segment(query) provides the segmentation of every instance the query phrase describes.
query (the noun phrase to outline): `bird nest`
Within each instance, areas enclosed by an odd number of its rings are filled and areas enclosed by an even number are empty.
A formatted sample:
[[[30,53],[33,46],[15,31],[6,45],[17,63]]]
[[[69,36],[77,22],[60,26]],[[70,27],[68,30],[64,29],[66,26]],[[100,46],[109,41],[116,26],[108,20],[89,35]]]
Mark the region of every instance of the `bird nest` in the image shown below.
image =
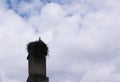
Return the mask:
[[[30,42],[27,46],[27,50],[29,54],[29,55],[38,56],[47,56],[48,52],[48,47],[47,46],[43,41],[39,40],[40,41]]]

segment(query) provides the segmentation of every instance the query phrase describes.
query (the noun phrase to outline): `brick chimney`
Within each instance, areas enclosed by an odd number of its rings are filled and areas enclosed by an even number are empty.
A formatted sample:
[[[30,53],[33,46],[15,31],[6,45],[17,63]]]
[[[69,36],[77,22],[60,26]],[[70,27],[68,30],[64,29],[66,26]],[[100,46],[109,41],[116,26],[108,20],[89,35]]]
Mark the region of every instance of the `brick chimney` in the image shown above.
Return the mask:
[[[28,82],[49,82],[49,80],[47,76],[46,75],[46,57],[48,53],[48,48],[46,44],[40,39],[38,40],[40,41],[35,41],[30,43],[27,45],[28,57],[27,56],[28,62],[28,71],[29,69],[28,73],[29,71],[29,75],[27,81]]]

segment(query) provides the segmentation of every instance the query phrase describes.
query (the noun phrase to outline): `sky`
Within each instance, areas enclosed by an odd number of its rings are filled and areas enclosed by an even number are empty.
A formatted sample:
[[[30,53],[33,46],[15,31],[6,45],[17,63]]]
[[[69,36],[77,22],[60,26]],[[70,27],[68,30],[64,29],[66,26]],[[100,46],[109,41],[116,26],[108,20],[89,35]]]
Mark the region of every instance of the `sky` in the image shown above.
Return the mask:
[[[38,40],[39,35],[43,41],[48,45],[49,49],[49,54],[47,58],[47,75],[49,78],[49,82],[120,82],[120,22],[119,24],[120,18],[120,0],[0,0],[0,82],[26,82],[28,75],[28,62],[26,58],[28,54],[26,48],[26,46],[29,42]]]

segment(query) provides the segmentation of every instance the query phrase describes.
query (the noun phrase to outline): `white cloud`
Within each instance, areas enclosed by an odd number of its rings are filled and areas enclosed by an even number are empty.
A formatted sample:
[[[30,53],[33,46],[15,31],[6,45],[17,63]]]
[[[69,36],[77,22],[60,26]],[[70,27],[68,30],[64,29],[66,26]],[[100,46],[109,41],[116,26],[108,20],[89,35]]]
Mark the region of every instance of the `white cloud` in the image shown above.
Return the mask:
[[[33,32],[32,27],[30,30],[30,25],[29,25],[18,15],[13,11],[11,10],[1,10],[0,17],[0,44],[1,42],[0,50],[0,54],[1,52],[0,57],[1,67],[3,74],[2,72],[1,78],[3,79],[2,82],[7,82],[5,81],[14,82],[18,82],[25,81],[23,80],[27,78],[25,78],[27,74],[27,66],[26,57],[27,55],[25,49],[26,51],[26,45],[29,40],[30,42],[30,37],[34,37],[35,33]],[[23,76],[24,74],[24,78]],[[20,70],[22,71],[19,71]]]
[[[1,43],[0,50],[0,66],[1,64],[0,71],[0,81],[5,82],[19,82],[27,80],[27,59],[26,61],[27,52],[25,51],[26,45],[29,41],[36,40],[40,35],[44,41],[48,44],[50,53],[49,51],[50,56],[49,56],[47,61],[48,65],[47,71],[50,78],[50,82],[93,82],[119,82],[120,80],[119,78],[120,74],[119,68],[120,68],[119,62],[120,56],[119,57],[120,51],[120,46],[119,41],[120,33],[119,22],[120,18],[119,13],[120,15],[119,8],[120,8],[119,4],[119,0],[104,0],[98,1],[92,0],[88,0],[82,1],[76,0],[69,3],[64,2],[63,5],[58,4],[57,1],[53,3],[53,2],[47,4],[41,7],[40,5],[38,8],[38,5],[43,3],[36,1],[32,3],[22,2],[17,6],[19,12],[21,13],[25,12],[29,12],[30,16],[28,19],[24,19],[11,9],[6,9],[6,4],[1,4],[4,6],[0,6],[0,43]],[[41,11],[36,14],[32,13],[33,10],[39,11],[39,7]]]

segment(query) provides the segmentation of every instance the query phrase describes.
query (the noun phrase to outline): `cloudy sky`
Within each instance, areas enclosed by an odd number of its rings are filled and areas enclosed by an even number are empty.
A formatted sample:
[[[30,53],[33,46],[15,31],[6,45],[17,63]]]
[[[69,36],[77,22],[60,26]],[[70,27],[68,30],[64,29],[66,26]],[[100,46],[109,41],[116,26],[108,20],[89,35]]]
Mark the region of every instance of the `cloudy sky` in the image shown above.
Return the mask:
[[[51,82],[120,82],[120,0],[0,0],[0,82],[25,82],[28,76],[27,61],[26,59],[27,55],[26,47],[27,43],[33,41],[37,40],[40,35],[44,42],[45,41],[49,48],[49,55],[47,58],[47,75],[50,79],[48,80]]]

